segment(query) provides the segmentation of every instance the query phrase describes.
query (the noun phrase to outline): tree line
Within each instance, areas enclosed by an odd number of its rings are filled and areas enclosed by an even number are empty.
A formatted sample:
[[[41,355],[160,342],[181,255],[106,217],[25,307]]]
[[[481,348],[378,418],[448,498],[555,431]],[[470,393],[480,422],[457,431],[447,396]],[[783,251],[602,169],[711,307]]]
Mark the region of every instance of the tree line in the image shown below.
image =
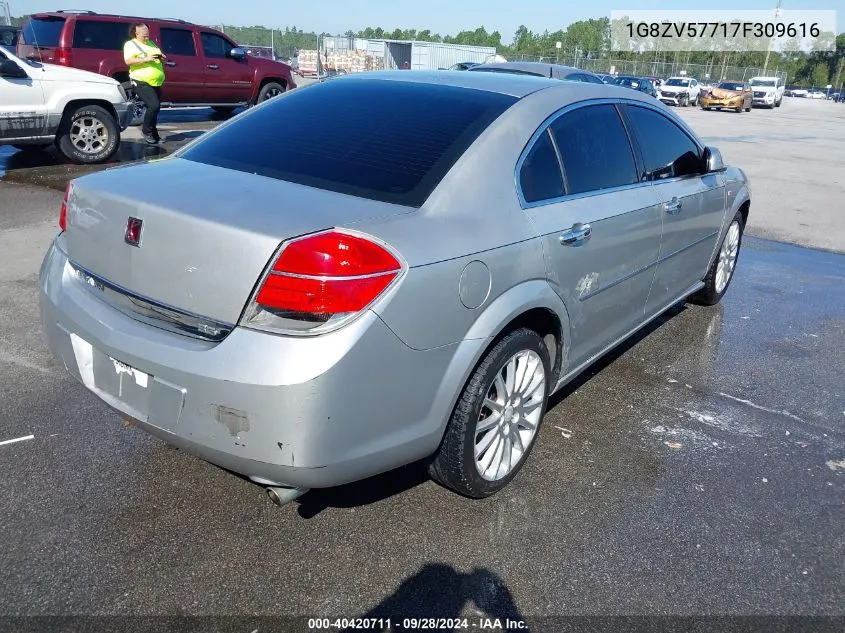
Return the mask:
[[[277,55],[287,58],[293,57],[298,49],[316,49],[319,38],[327,36],[343,36],[352,38],[410,40],[493,47],[506,58],[585,59],[631,61],[656,61],[716,66],[763,67],[767,53],[744,51],[718,52],[699,51],[684,53],[649,51],[638,53],[612,51],[610,43],[610,20],[605,17],[574,22],[564,29],[533,31],[522,25],[513,33],[510,43],[505,43],[499,31],[488,32],[484,26],[460,32],[454,35],[436,33],[429,30],[369,27],[356,32],[351,30],[341,33],[305,31],[294,26],[274,30],[261,26],[244,27],[212,24],[240,44],[259,46],[273,46]],[[836,36],[836,52],[798,52],[770,53],[767,69],[786,72],[788,83],[818,86],[832,85],[839,87],[845,80],[845,32]],[[13,23],[20,25],[25,18],[13,18]],[[561,42],[561,49],[556,48],[556,42]]]

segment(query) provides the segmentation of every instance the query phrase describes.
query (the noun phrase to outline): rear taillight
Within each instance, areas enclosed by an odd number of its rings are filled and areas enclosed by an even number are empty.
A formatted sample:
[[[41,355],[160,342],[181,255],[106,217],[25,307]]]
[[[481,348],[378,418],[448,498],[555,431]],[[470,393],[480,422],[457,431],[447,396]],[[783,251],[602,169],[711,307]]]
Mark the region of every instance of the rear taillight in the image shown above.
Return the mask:
[[[60,65],[68,66],[72,66],[72,49],[65,47],[55,48],[53,58],[55,64]]]
[[[60,208],[59,222],[59,226],[62,232],[66,231],[67,225],[67,205],[71,190],[71,185],[72,184],[68,183],[66,188],[65,195]]]
[[[398,256],[394,254],[385,246],[366,236],[337,230],[332,230],[293,240],[285,244],[261,283],[242,321],[245,326],[285,333],[315,334],[334,329],[358,314],[377,299],[399,276],[403,268]]]

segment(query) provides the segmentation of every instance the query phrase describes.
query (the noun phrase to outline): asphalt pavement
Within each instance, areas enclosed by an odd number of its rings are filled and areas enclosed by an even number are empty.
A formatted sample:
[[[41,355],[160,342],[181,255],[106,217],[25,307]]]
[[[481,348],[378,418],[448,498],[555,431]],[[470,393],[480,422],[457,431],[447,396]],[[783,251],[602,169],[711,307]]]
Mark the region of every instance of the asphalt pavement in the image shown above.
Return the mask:
[[[838,616],[839,620],[799,621],[782,630],[840,630],[845,621],[845,418],[845,255],[747,237],[729,293],[717,308],[679,305],[553,399],[529,464],[507,489],[486,501],[466,500],[432,483],[418,464],[337,489],[312,491],[282,509],[271,504],[261,487],[151,438],[108,408],[57,366],[42,339],[36,292],[38,265],[56,230],[63,165],[19,166],[7,152],[0,199],[0,629],[12,630],[4,616],[101,615],[376,617],[467,617],[475,630],[482,617],[526,619],[534,630],[569,631],[548,616],[640,615]],[[789,168],[809,175],[798,186],[812,189],[813,172],[827,177],[824,211],[833,226],[818,236],[813,218],[809,232],[815,241],[845,235],[840,209],[842,175],[823,171],[842,157],[831,153]],[[778,171],[754,191],[751,223],[764,233],[766,205]],[[270,620],[249,627],[244,619],[233,630],[307,630],[305,621]],[[725,154],[751,171],[765,171],[726,133]],[[754,120],[779,112],[709,113],[688,109],[684,116]],[[200,132],[215,123],[197,120],[171,123],[174,135]],[[795,215],[804,198],[783,195],[779,207]],[[45,621],[16,621],[26,630],[46,630]],[[828,136],[838,133],[827,121],[820,124]]]

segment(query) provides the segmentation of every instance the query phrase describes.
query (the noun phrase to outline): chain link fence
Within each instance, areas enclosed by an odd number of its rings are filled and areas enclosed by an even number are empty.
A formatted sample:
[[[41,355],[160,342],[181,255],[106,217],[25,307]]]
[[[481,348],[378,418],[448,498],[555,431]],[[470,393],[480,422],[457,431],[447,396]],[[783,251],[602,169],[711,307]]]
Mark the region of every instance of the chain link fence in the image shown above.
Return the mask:
[[[731,66],[719,63],[703,64],[634,60],[599,59],[582,56],[547,56],[543,57],[523,55],[511,55],[508,61],[534,61],[548,63],[555,63],[579,68],[600,74],[630,75],[644,77],[649,76],[663,78],[674,76],[689,76],[703,82],[734,81],[745,81],[757,76],[777,76],[785,83],[786,73],[775,68],[769,68],[765,70],[761,67],[749,67]]]

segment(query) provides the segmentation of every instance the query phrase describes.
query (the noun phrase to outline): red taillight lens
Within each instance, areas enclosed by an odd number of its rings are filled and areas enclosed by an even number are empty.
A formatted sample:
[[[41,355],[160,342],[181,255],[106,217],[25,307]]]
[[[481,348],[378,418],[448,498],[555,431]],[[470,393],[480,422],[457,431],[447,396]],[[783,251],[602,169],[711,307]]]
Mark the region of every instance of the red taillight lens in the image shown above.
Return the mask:
[[[54,50],[54,63],[58,65],[72,66],[72,49],[63,47],[61,47]]]
[[[255,304],[247,321],[254,325],[260,323],[273,329],[286,329],[282,323],[272,324],[267,322],[267,312],[286,322],[296,321],[297,325],[291,329],[298,331],[313,329],[340,316],[345,317],[359,312],[376,299],[401,272],[402,265],[393,254],[375,241],[361,236],[335,230],[299,239],[288,244],[282,251],[256,296]]]
[[[66,188],[65,195],[60,208],[59,222],[59,226],[62,232],[66,231],[67,223],[67,205],[71,189],[71,185],[69,182]]]

